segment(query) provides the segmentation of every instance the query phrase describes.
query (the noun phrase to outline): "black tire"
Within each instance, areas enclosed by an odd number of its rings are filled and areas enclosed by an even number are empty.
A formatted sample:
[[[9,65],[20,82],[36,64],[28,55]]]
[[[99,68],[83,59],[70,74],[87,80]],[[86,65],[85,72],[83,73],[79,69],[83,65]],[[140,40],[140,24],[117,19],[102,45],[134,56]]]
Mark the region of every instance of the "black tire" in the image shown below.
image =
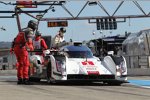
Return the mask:
[[[122,82],[107,82],[108,85],[113,86],[121,86]]]
[[[110,81],[112,80],[109,81],[103,81],[103,83],[108,85],[111,86],[119,86],[125,82],[114,80]]]
[[[34,77],[30,77],[29,80],[31,82],[40,82],[41,79],[39,78]]]
[[[47,72],[46,70],[47,74],[47,82],[50,83],[51,83],[51,70],[52,72],[51,68],[52,70],[51,65],[51,63],[50,60],[47,66]]]
[[[41,79],[40,78],[32,77],[30,73],[30,67],[31,69],[30,65],[28,71],[29,81],[32,82],[40,82]]]

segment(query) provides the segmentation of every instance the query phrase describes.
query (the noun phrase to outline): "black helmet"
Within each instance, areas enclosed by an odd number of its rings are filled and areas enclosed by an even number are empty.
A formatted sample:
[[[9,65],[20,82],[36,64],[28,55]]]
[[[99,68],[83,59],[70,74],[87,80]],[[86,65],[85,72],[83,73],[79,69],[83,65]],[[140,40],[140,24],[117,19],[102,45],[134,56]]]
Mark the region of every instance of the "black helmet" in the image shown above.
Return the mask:
[[[41,36],[42,33],[39,31],[38,31],[34,34],[37,36]]]
[[[33,30],[37,29],[37,22],[33,20],[30,20],[28,23],[28,27],[32,28]]]
[[[66,32],[66,29],[62,27],[61,29],[60,27],[60,31],[64,33]]]

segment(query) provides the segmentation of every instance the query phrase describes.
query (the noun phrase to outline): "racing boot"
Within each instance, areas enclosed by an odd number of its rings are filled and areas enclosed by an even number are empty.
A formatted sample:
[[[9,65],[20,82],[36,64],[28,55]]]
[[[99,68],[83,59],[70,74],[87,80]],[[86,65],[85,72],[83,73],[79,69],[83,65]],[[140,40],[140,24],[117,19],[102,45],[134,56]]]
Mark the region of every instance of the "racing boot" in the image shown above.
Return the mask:
[[[30,81],[28,80],[30,79],[23,79],[23,83],[26,85],[31,85]]]
[[[18,84],[19,85],[24,84],[23,79],[18,79],[17,85]]]

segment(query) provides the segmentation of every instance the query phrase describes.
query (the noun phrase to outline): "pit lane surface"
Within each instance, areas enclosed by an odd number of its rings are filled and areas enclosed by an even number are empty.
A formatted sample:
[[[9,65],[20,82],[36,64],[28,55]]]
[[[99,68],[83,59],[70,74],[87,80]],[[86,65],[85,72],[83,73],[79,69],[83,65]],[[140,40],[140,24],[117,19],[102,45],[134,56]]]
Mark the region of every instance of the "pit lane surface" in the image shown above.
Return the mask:
[[[42,82],[38,83],[34,83],[31,85],[17,85],[16,82],[16,76],[12,75],[4,75],[6,76],[0,75],[0,100],[150,100],[150,89],[141,87],[136,85],[131,85],[133,84],[126,83],[121,86],[110,86],[104,85],[100,83],[93,83],[89,84],[89,83],[84,84],[78,83],[64,83],[52,85],[47,84],[46,81],[43,80]],[[133,78],[129,80],[132,80],[136,78]]]

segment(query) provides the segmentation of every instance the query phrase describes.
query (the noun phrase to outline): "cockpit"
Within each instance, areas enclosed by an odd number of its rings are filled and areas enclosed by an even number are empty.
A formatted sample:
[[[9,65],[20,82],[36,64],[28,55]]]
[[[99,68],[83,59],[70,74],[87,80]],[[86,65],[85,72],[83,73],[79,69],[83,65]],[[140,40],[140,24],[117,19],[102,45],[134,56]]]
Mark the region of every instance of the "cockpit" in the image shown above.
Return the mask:
[[[68,58],[93,58],[93,55],[91,51],[88,47],[84,46],[76,46],[70,45],[72,46],[66,46],[64,49],[65,53],[67,54]]]

